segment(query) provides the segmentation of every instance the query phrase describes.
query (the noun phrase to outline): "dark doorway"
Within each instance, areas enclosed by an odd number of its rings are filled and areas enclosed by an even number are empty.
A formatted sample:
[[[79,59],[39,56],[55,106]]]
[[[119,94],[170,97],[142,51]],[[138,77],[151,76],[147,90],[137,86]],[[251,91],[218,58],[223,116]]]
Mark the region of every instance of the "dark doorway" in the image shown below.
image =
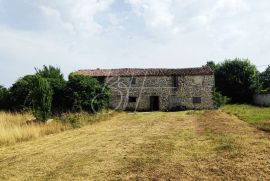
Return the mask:
[[[159,109],[159,97],[157,96],[150,96],[150,110],[153,111],[158,111]]]

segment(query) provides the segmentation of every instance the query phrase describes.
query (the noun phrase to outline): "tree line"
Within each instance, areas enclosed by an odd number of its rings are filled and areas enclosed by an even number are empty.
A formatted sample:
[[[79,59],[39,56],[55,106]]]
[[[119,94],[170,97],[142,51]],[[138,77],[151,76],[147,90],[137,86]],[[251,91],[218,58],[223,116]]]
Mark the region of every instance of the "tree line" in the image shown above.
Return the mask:
[[[32,111],[37,120],[44,121],[51,117],[51,116],[65,112],[78,112],[82,111],[93,112],[98,111],[103,108],[108,104],[110,93],[110,89],[104,84],[104,80],[88,76],[80,75],[73,73],[70,74],[68,80],[65,80],[60,68],[49,66],[43,66],[43,69],[36,69],[36,73],[33,75],[27,75],[19,79],[8,89],[0,85],[0,109],[19,112],[26,111]]]
[[[4,110],[20,112],[25,111],[32,111],[35,116],[38,120],[44,121],[54,115],[60,114],[64,112],[78,112],[82,111],[91,112],[95,112],[100,110],[105,107],[108,103],[111,92],[109,88],[105,84],[103,79],[71,73],[67,81],[65,80],[60,68],[49,66],[43,66],[43,69],[36,69],[36,73],[33,75],[27,75],[19,79],[9,88],[6,88],[0,85],[0,110]],[[229,101],[232,103],[252,103],[254,93],[270,93],[270,66],[267,67],[266,70],[261,73],[257,70],[256,66],[252,64],[248,59],[229,59],[220,63],[216,63],[212,61],[207,62],[207,66],[211,67],[215,75],[215,89],[213,92],[213,97],[216,107],[219,107]]]
[[[231,60],[229,59],[217,64],[212,61],[207,62],[207,66],[211,67],[214,72],[215,76],[215,86],[216,90],[214,96],[218,97],[217,100],[223,104],[229,100],[232,103],[253,103],[253,95],[257,93],[270,93],[270,66],[267,67],[266,70],[261,73],[257,70],[256,66],[251,63],[248,59],[239,59],[238,58]],[[224,101],[220,101],[221,98]]]

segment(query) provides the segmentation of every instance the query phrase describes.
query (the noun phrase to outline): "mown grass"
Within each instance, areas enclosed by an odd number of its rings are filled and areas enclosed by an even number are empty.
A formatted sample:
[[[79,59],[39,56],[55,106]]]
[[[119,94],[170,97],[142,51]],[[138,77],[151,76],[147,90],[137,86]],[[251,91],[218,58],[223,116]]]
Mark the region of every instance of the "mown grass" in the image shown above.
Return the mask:
[[[237,116],[240,119],[249,123],[250,123],[255,126],[259,129],[265,131],[270,132],[270,107],[261,107],[250,105],[227,105],[222,108],[222,110],[225,112],[229,114]]]
[[[54,117],[52,122],[46,123],[36,122],[32,114],[28,113],[18,113],[4,112],[0,112],[0,146],[14,144],[20,142],[32,140],[47,135],[62,132],[69,129],[78,128],[91,123],[108,119],[109,116],[113,116],[107,111],[103,111],[100,113],[95,114],[83,113],[69,113],[56,117]]]
[[[148,113],[118,113],[94,124],[56,134],[50,135],[20,144],[0,147],[0,180],[267,180],[270,176],[270,139],[262,136],[265,133],[234,117],[220,111],[188,112],[167,113],[162,112]]]

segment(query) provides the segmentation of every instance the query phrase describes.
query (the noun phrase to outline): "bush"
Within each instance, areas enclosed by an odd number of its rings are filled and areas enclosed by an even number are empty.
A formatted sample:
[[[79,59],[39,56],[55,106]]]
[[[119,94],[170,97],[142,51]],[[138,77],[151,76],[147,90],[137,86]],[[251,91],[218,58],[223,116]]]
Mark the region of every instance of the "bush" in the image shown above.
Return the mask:
[[[8,101],[7,103],[8,97],[8,90],[4,87],[0,85],[0,109],[3,109],[1,110],[6,109],[8,108]]]
[[[33,87],[30,95],[31,95],[32,102],[33,108],[33,113],[36,118],[37,119],[41,121],[46,121],[51,115],[52,96],[52,92],[51,87],[48,81],[45,79],[39,76],[35,76],[34,80],[33,81]]]
[[[36,69],[36,75],[40,76],[46,79],[49,83],[51,87],[53,92],[52,109],[53,113],[63,112],[61,111],[63,111],[64,97],[63,98],[64,93],[64,89],[66,85],[66,80],[65,82],[64,76],[61,72],[60,68],[58,68],[51,66],[45,66],[44,64],[43,69]]]
[[[68,110],[76,112],[83,111],[90,112],[94,112],[98,111],[106,106],[109,100],[110,92],[109,88],[108,88],[103,84],[100,82],[95,78],[88,76],[73,74],[72,73],[69,77],[65,91],[65,96],[67,108]]]
[[[248,60],[244,59],[235,59],[233,60],[227,60],[224,62],[220,64],[216,65],[215,72],[216,87],[218,91],[219,91],[225,96],[229,97],[233,103],[247,103],[252,102],[253,98],[253,94],[254,94],[258,86],[258,72],[255,66],[251,64]]]
[[[9,101],[9,108],[14,111],[21,111],[29,109],[31,109],[32,104],[30,96],[30,92],[32,91],[33,85],[33,81],[35,78],[35,76],[33,75],[27,75],[15,82],[9,90],[8,103]]]
[[[260,74],[260,81],[262,84],[262,88],[265,92],[270,93],[270,66],[268,66],[265,71]]]
[[[219,92],[216,91],[216,89],[213,93],[213,97],[214,105],[217,109],[218,108],[222,106],[223,106],[228,103],[230,99],[225,96],[224,96]]]

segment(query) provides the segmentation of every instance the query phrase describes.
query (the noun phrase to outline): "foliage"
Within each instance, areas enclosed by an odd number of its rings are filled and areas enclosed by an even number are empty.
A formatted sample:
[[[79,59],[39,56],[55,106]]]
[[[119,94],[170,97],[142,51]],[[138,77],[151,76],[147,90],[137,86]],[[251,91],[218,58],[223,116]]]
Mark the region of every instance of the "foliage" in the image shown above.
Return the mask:
[[[212,69],[214,72],[216,69],[216,65],[214,61],[208,61],[206,65]]]
[[[6,109],[7,107],[8,94],[8,90],[4,87],[0,85],[0,109]]]
[[[221,92],[222,94],[223,95],[229,97],[233,103],[237,103],[250,102],[252,101],[252,97],[258,85],[258,72],[255,66],[250,63],[249,60],[245,59],[235,59],[233,60],[227,60],[222,63],[217,65],[216,67],[215,74],[216,86],[217,90]]]
[[[219,92],[215,90],[213,93],[213,97],[214,105],[217,109],[218,108],[225,105],[225,104],[229,102],[230,99],[225,96],[224,96]]]
[[[109,88],[104,85],[94,78],[93,77],[81,75],[71,74],[69,77],[65,91],[65,97],[66,101],[67,109],[73,111],[79,111],[94,112],[98,111],[107,105],[109,98],[110,92]]]
[[[260,74],[260,81],[262,84],[262,90],[266,93],[270,92],[270,66],[268,66],[265,71]]]
[[[39,76],[35,76],[35,78],[33,82],[33,88],[32,86],[31,96],[33,107],[33,113],[34,115],[38,120],[45,121],[51,116],[51,112],[52,96],[52,92],[51,87],[48,81],[45,79]]]
[[[15,82],[9,90],[9,96],[8,100],[9,104],[9,108],[14,111],[21,111],[25,110],[30,109],[32,104],[30,96],[30,92],[32,91],[33,85],[33,81],[35,78],[35,76],[33,75],[27,75]]]
[[[64,93],[64,89],[66,85],[66,80],[65,82],[64,76],[61,72],[60,68],[55,67],[51,66],[45,66],[44,64],[43,69],[37,69],[36,67],[36,75],[40,76],[44,78],[49,82],[52,89],[53,93],[52,110],[54,113],[63,111],[64,97],[63,98]]]

